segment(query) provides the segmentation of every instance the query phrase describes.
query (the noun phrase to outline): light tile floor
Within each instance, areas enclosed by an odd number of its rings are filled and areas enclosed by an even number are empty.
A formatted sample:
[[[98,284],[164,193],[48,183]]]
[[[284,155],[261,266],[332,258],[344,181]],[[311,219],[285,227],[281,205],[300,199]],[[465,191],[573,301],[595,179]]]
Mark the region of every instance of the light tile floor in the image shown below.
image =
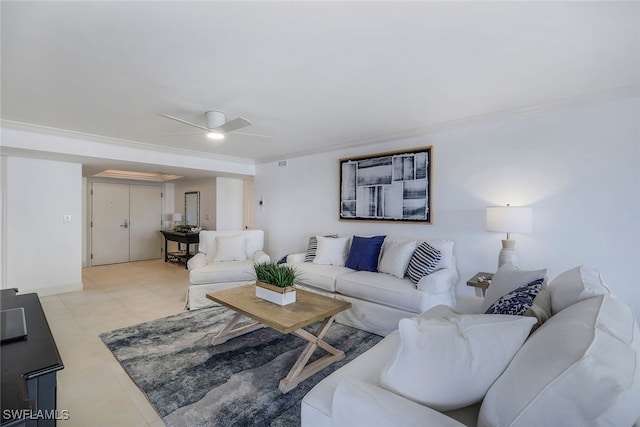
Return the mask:
[[[69,419],[58,421],[58,425],[64,427],[83,426],[164,426],[163,422],[141,392],[134,384],[99,338],[99,333],[179,313],[184,310],[185,295],[188,284],[188,274],[183,265],[165,263],[162,259],[130,263],[83,268],[83,291],[42,297],[41,302],[62,358],[65,368],[58,373],[58,410],[69,410]]]

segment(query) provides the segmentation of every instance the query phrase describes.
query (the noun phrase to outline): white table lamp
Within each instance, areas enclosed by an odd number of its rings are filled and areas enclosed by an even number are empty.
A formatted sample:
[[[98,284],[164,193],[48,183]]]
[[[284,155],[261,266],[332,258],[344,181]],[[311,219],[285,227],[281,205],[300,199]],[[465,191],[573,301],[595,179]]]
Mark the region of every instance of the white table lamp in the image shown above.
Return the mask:
[[[182,220],[182,214],[180,213],[173,213],[172,216],[172,220],[174,224],[174,225],[179,224]]]
[[[510,240],[510,233],[530,233],[532,230],[532,208],[528,207],[514,207],[508,206],[492,206],[486,208],[486,230],[489,231],[507,233],[507,238],[502,240],[502,248],[499,254],[498,266],[508,263],[518,266],[518,261],[517,254],[515,250],[515,240]]]

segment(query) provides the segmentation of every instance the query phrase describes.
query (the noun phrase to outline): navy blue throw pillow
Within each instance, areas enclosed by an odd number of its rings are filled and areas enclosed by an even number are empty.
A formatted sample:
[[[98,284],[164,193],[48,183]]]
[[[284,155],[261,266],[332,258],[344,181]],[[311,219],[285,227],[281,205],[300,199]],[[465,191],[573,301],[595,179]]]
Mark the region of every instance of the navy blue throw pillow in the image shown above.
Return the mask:
[[[377,272],[379,254],[385,238],[385,236],[366,237],[354,236],[352,240],[350,251],[347,259],[345,265],[347,267],[355,270]]]
[[[541,289],[544,279],[541,278],[515,289],[497,300],[486,310],[485,314],[497,314],[520,315],[524,315],[527,310],[533,305],[533,301]]]

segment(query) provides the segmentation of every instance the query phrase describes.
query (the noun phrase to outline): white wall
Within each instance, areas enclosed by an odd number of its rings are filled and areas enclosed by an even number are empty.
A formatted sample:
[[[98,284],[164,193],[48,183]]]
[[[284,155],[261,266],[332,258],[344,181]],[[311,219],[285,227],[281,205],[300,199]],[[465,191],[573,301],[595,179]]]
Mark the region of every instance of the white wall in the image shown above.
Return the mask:
[[[243,190],[243,180],[234,178],[218,177],[216,180],[216,230],[242,230],[244,221],[243,205],[244,201]]]
[[[205,178],[203,179],[198,179],[178,181],[175,184],[175,193],[174,212],[178,213],[182,213],[184,219],[185,207],[185,200],[184,196],[185,192],[191,192],[196,191],[200,192],[200,226],[205,230],[216,230],[216,178]]]
[[[495,271],[502,235],[484,231],[485,206],[499,204],[525,205],[533,207],[534,232],[527,235],[511,235],[517,242],[521,269],[548,268],[550,279],[570,268],[582,264],[598,268],[615,294],[640,316],[640,132],[640,98],[609,101],[580,107],[505,118],[432,133],[425,136],[289,159],[287,167],[279,167],[276,163],[258,164],[256,170],[256,194],[265,196],[265,209],[256,209],[256,228],[265,230],[266,250],[275,260],[287,253],[305,251],[308,237],[313,234],[335,232],[343,234],[417,236],[454,239],[460,277],[458,292],[473,293],[464,283],[478,271]],[[433,145],[433,224],[339,221],[338,216],[338,158],[421,146]]]
[[[82,173],[81,164],[14,157],[6,157],[6,181],[2,184],[6,202],[3,220],[6,224],[5,245],[6,251],[3,269],[5,273],[2,288],[17,288],[22,292],[37,292],[42,295],[82,289],[82,226],[83,222],[82,195]],[[71,215],[71,222],[63,222],[64,215]]]

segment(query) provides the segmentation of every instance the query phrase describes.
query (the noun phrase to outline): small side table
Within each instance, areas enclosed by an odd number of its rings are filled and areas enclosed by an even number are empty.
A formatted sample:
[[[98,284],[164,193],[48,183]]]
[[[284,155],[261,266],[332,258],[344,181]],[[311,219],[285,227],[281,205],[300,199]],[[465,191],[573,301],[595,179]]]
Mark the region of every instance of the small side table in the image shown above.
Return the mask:
[[[185,268],[187,268],[187,262],[193,255],[190,250],[190,244],[199,244],[199,233],[187,232],[165,231],[161,231],[165,239],[165,262],[168,262],[170,257],[176,259],[180,260],[185,263]],[[168,251],[168,241],[173,241],[178,243],[178,252],[170,253]],[[186,251],[181,251],[181,243],[186,244]]]
[[[477,296],[484,297],[493,277],[493,273],[481,272],[475,274],[472,278],[467,281],[467,286],[475,287],[475,292]]]

